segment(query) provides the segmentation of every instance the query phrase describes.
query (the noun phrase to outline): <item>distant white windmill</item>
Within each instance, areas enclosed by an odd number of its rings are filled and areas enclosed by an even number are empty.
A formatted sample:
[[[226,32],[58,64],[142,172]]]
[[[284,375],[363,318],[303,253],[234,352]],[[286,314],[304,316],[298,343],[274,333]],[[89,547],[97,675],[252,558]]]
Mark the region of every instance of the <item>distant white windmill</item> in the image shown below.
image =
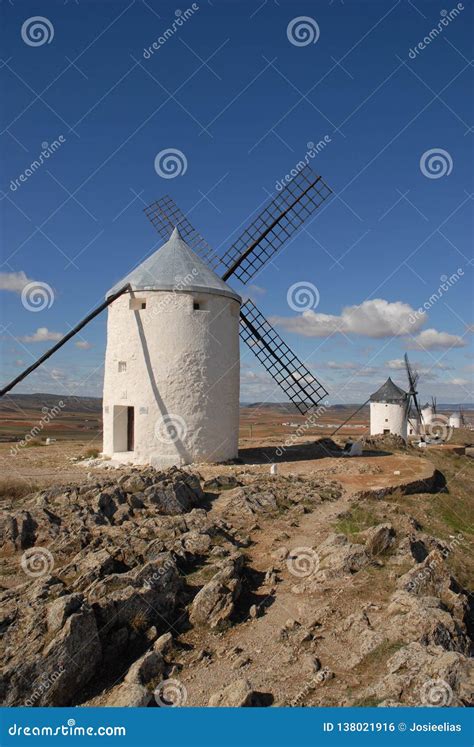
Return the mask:
[[[392,434],[401,436],[405,440],[411,435],[423,435],[425,423],[423,412],[419,405],[417,395],[417,384],[419,376],[412,368],[405,353],[404,359],[409,387],[407,393],[395,384],[390,377],[370,398],[370,435],[385,434]]]
[[[407,438],[407,408],[408,394],[394,383],[390,376],[385,383],[374,393],[370,397],[370,435],[389,434],[401,436],[405,441]]]

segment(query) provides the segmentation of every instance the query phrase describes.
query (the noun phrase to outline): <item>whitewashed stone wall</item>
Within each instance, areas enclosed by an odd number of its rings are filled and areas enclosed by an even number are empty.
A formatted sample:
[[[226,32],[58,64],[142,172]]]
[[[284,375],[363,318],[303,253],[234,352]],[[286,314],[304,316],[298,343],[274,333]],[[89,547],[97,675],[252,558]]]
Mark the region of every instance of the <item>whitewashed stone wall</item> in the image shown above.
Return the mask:
[[[103,402],[104,412],[104,436],[103,453],[118,461],[162,467],[199,462],[217,462],[236,457],[238,449],[240,363],[239,358],[239,302],[223,296],[197,292],[137,291],[119,298],[109,307]],[[127,451],[127,411],[128,406],[134,406],[134,452]],[[130,306],[140,306],[140,299],[146,303],[146,309],[132,310]],[[194,310],[193,303],[200,303],[200,310]]]

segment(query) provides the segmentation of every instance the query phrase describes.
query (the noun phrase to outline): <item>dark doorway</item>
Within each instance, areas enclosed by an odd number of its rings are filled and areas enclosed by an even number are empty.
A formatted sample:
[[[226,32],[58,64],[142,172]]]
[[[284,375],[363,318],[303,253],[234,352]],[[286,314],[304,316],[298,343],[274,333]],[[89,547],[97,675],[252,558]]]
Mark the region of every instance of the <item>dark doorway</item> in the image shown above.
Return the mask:
[[[130,405],[127,409],[127,451],[134,451],[134,407]]]

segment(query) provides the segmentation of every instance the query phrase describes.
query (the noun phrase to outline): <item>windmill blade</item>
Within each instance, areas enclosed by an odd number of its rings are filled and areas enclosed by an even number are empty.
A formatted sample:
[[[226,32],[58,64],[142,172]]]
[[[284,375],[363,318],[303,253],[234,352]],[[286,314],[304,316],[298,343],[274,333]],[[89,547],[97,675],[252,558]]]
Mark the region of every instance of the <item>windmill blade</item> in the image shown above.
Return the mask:
[[[192,225],[186,216],[176,204],[171,196],[165,195],[144,208],[144,212],[150,221],[164,241],[168,241],[175,227],[179,228],[179,230],[183,238],[193,251],[205,261],[213,270],[222,262],[218,256],[201,235]]]
[[[409,385],[409,389],[407,401],[408,413],[410,408],[410,400],[412,398],[415,409],[415,411],[418,416],[421,427],[423,424],[423,417],[417,396],[416,386],[419,379],[419,374],[413,370],[409,362],[408,355],[405,353],[404,357],[408,380]]]
[[[45,361],[66,343],[70,339],[74,336],[106,308],[118,298],[126,292],[130,292],[130,285],[126,284],[121,288],[111,295],[77,324],[53,346],[31,365],[4,387],[0,391],[0,398],[2,397],[41,365]]]
[[[328,393],[280,337],[251,300],[247,300],[241,308],[240,317],[240,337],[249,347],[284,392],[301,413],[305,414],[311,407],[316,406]]]
[[[278,253],[286,242],[330,195],[332,191],[325,183],[321,177],[316,175],[309,166],[305,166],[267,206],[232,245],[220,260],[226,269],[222,276],[225,281],[234,274],[242,283],[247,283],[262,267]]]

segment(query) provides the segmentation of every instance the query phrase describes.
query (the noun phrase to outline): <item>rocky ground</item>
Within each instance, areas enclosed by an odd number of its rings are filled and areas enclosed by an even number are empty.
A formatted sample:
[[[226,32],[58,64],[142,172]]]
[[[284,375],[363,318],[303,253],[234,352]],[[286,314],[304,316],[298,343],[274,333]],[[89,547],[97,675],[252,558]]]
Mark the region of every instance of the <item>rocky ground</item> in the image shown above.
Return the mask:
[[[0,682],[0,696],[4,705],[214,706],[467,705],[474,703],[471,661],[474,622],[472,597],[467,590],[472,549],[466,504],[466,480],[472,479],[472,462],[466,457],[444,456],[447,479],[439,473],[417,492],[379,489],[386,458],[392,472],[401,474],[405,452],[376,459],[326,460],[282,465],[278,475],[269,475],[268,468],[239,465],[159,472],[150,468],[79,471],[75,480],[66,485],[55,484],[5,504],[1,533],[3,675]],[[418,478],[426,467],[419,468],[406,468]],[[357,480],[348,481],[348,469],[356,473]]]

